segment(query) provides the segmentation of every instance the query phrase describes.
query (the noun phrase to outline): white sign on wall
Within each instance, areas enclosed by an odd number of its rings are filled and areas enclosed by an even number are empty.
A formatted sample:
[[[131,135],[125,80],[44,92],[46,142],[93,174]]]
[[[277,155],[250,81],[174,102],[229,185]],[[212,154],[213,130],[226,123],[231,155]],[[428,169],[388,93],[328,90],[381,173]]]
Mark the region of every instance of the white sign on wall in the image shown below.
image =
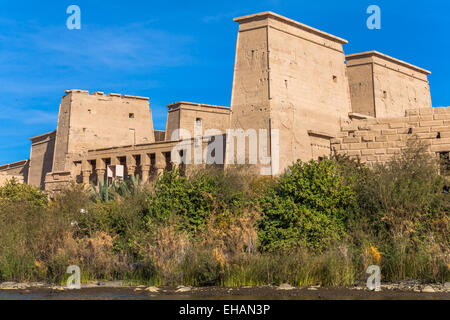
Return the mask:
[[[124,166],[122,165],[108,165],[107,170],[107,177],[110,178],[119,178],[123,179],[124,175]]]

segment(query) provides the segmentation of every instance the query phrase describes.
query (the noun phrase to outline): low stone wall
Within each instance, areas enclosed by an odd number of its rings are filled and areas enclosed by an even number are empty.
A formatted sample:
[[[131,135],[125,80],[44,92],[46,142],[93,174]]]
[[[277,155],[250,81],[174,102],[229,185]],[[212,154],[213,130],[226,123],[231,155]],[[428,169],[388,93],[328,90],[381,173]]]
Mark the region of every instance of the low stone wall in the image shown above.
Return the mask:
[[[354,120],[342,127],[340,133],[337,138],[331,140],[331,148],[336,154],[347,155],[353,158],[358,158],[364,163],[370,164],[386,162],[394,155],[400,153],[403,148],[405,148],[408,140],[416,138],[422,141],[427,147],[428,151],[432,154],[437,155],[442,152],[450,152],[450,107],[438,107],[436,108],[426,108],[407,110],[404,117],[386,118],[374,118],[359,120]]]
[[[14,179],[20,183],[23,183],[24,181],[24,180],[23,176],[17,175],[12,175],[0,172],[0,187],[5,185],[8,181]]]
[[[70,186],[70,182],[74,180],[70,172],[52,172],[46,174],[45,183],[45,190],[51,192],[59,192],[66,188],[66,187]]]
[[[0,178],[4,180],[2,181],[8,180],[14,177],[20,181],[21,182],[28,182],[28,175],[30,163],[29,159],[25,160],[3,165],[0,166],[0,175],[2,175],[11,176],[8,178],[4,178],[6,177]]]

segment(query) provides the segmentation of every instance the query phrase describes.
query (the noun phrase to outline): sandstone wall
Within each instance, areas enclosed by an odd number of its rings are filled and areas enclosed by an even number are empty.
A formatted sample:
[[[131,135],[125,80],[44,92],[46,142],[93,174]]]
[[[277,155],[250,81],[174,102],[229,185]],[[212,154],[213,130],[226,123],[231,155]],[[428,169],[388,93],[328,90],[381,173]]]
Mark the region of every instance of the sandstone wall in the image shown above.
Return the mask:
[[[30,165],[28,179],[28,184],[35,186],[44,187],[45,178],[46,174],[52,171],[53,164],[54,150],[55,145],[56,131],[55,131],[38,136],[34,137],[30,139],[32,142],[30,156]]]
[[[191,137],[194,137],[194,129],[197,120],[200,120],[202,130],[202,134],[204,134],[206,130],[213,129],[219,130],[224,134],[229,127],[230,113],[230,109],[229,107],[183,102],[178,102],[168,106],[169,110],[168,114],[165,141],[170,141],[179,139],[172,139],[173,131],[179,128],[189,131]]]
[[[50,192],[50,196],[52,192],[60,192],[64,190],[65,188],[69,187],[72,182],[77,182],[74,176],[72,176],[70,172],[51,172],[46,174],[45,181],[45,190]]]
[[[4,175],[3,179],[8,179],[10,178],[5,178],[5,176],[16,177],[20,180],[24,182],[28,182],[28,177],[30,160],[23,160],[21,161],[15,162],[13,163],[0,166],[0,174]]]
[[[351,95],[353,112],[359,113],[379,118],[391,117],[404,115],[405,111],[410,109],[432,107],[429,83],[427,77],[431,72],[405,62],[375,51],[346,55],[349,82]]]
[[[348,124],[342,127],[341,132],[337,138],[331,140],[332,150],[339,154],[347,155],[354,158],[359,157],[362,162],[370,164],[387,161],[394,155],[400,153],[405,146],[408,139],[420,139],[427,147],[428,152],[435,156],[442,152],[450,152],[450,107],[440,107],[438,108],[426,108],[407,110],[404,116],[401,117],[359,120],[355,120]]]
[[[270,118],[269,93],[269,72],[268,49],[268,30],[265,21],[253,20],[240,22],[237,38],[234,74],[232,89],[231,106],[232,111],[231,120],[231,128],[251,129],[268,129]]]
[[[68,90],[63,98],[60,107],[56,140],[53,172],[70,170],[72,165],[71,161],[75,157],[86,152],[91,149],[147,143],[151,143],[155,141],[153,129],[152,116],[149,106],[148,98],[114,94],[94,93],[90,95],[87,91],[75,90]]]
[[[279,152],[280,170],[284,169],[298,159],[307,161],[322,153],[321,149],[329,148],[329,139],[338,133],[341,123],[341,118],[347,118],[351,109],[350,96],[346,74],[345,57],[342,46],[347,41],[281,16],[268,12],[234,19],[240,24],[236,51],[235,70],[231,105],[232,109],[232,119],[231,124],[232,128],[279,130]],[[321,133],[311,135],[309,131],[317,131]]]
[[[66,158],[68,154],[68,148],[70,128],[71,99],[72,94],[71,91],[67,91],[65,96],[63,97],[59,108],[57,126],[55,141],[55,146],[53,164],[52,171],[62,171],[66,170]]]
[[[166,127],[165,134],[165,141],[171,141],[172,139],[173,132],[179,128],[180,128],[180,112],[181,112],[180,108],[169,108],[167,115]]]
[[[7,174],[3,172],[0,172],[0,187],[3,186],[9,181],[13,179],[14,179],[20,183],[23,183],[24,181],[24,177],[21,175],[13,175]]]

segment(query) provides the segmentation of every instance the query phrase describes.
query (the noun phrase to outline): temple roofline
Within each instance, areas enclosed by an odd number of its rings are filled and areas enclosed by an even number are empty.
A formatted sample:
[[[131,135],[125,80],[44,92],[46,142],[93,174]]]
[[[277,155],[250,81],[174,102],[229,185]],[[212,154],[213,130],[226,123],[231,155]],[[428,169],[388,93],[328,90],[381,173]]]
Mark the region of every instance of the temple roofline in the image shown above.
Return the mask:
[[[424,69],[409,63],[390,56],[374,50],[370,51],[358,53],[346,55],[346,60],[350,60],[363,58],[370,57],[376,57],[395,63],[414,70],[427,75],[431,74],[431,71]]]
[[[270,11],[263,12],[244,16],[234,18],[233,21],[234,21],[240,24],[255,20],[261,20],[265,19],[270,18],[286,23],[290,25],[306,31],[310,32],[341,44],[347,44],[348,42],[347,40],[309,26],[294,20],[288,18]]]

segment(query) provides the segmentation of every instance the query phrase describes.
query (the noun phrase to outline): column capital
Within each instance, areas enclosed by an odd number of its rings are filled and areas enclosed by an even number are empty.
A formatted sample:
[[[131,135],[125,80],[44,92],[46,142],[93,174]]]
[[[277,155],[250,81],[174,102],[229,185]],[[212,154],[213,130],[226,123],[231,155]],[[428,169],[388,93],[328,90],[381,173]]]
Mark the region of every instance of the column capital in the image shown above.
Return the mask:
[[[89,170],[82,170],[82,180],[83,184],[89,184],[90,180],[91,171]]]
[[[156,152],[155,157],[155,168],[159,169],[158,170],[167,168],[166,167],[166,161],[165,156],[163,152]]]
[[[92,167],[91,163],[87,160],[82,160],[82,171],[91,171],[92,169]]]
[[[97,159],[96,160],[96,168],[99,169],[105,169],[106,171],[106,166],[105,161],[101,158]]]

